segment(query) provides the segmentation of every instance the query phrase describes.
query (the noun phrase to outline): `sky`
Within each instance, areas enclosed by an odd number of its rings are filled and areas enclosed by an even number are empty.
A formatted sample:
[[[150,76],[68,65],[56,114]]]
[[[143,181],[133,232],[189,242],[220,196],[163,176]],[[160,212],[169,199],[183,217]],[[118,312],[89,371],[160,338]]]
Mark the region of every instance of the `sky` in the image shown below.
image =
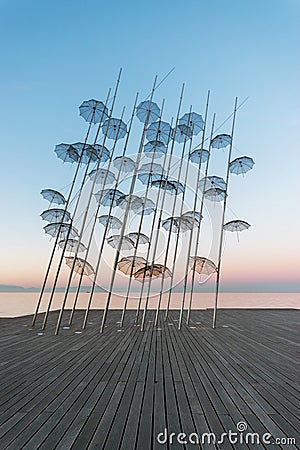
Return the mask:
[[[251,223],[251,228],[242,235],[239,244],[234,236],[227,236],[223,257],[222,280],[229,285],[282,291],[299,290],[300,245],[299,240],[299,176],[300,158],[298,132],[300,124],[299,65],[299,32],[300,2],[295,0],[191,0],[185,3],[170,0],[146,2],[117,0],[113,2],[52,0],[38,1],[0,0],[0,43],[2,66],[0,74],[1,116],[1,219],[0,223],[1,239],[0,284],[28,286],[41,286],[52,246],[42,229],[43,224],[39,216],[46,206],[40,195],[41,189],[49,187],[66,190],[74,174],[74,166],[62,164],[53,151],[56,143],[83,141],[87,126],[79,115],[78,106],[89,98],[105,99],[109,88],[114,87],[119,68],[123,69],[115,111],[118,118],[125,104],[127,120],[137,91],[143,99],[149,95],[155,74],[161,81],[174,66],[173,71],[157,90],[155,100],[159,103],[164,97],[166,118],[175,115],[181,86],[185,82],[183,110],[188,111],[191,104],[194,110],[203,113],[207,91],[211,91],[210,112],[216,112],[217,127],[232,113],[235,96],[245,102],[238,112],[235,131],[233,156],[248,155],[256,161],[253,171],[243,178],[231,177],[228,221],[236,216]],[[226,122],[219,132],[230,132],[230,122]]]

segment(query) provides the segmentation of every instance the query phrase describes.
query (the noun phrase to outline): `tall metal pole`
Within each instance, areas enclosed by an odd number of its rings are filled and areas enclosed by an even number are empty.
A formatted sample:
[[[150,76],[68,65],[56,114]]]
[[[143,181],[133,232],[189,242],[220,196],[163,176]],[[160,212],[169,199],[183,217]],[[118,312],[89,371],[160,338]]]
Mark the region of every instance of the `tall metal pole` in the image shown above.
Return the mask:
[[[227,201],[228,183],[229,183],[230,167],[231,156],[233,145],[233,138],[236,118],[237,104],[238,98],[236,97],[235,101],[233,117],[231,135],[231,140],[228,155],[227,170],[226,177],[226,181],[225,196],[224,201],[222,218],[220,236],[219,248],[217,273],[216,282],[216,289],[214,306],[213,319],[213,325],[212,323],[213,328],[216,328],[217,314],[219,287],[220,278],[221,264],[222,251],[223,243],[224,228],[225,214]]]
[[[137,157],[136,163],[133,175],[127,202],[126,209],[124,215],[122,227],[120,233],[120,238],[115,257],[112,275],[108,295],[106,301],[101,324],[100,331],[102,333],[104,329],[105,324],[108,310],[112,294],[112,291],[117,270],[118,263],[121,249],[122,241],[124,235],[128,217],[130,209],[131,198],[133,193],[136,181],[137,175],[137,171],[139,167],[141,155],[143,147],[146,131],[148,124],[150,113],[150,102],[149,104],[146,120],[145,121],[140,144]],[[154,94],[157,77],[156,75],[152,91],[150,101],[151,102]]]
[[[92,198],[93,192],[97,177],[95,176],[91,187],[89,196],[86,208],[84,214],[78,241],[78,245],[76,249],[68,281],[58,319],[56,327],[55,333],[57,336],[61,321],[64,309],[67,299],[76,263],[76,258],[82,238]],[[109,126],[109,123],[111,119],[116,98],[120,80],[122,69],[120,69],[118,77],[112,102],[110,113],[108,119],[107,130]],[[60,261],[54,287],[56,285],[63,260],[64,254],[62,254]],[[48,309],[44,321],[43,328],[45,327],[48,314],[49,310]],[[106,140],[107,132],[106,130],[102,144],[104,146]],[[96,172],[100,165],[101,160],[99,159],[97,163]],[[95,138],[95,142],[96,142],[100,128],[100,124]],[[51,295],[50,302],[52,301],[55,287],[54,288]],[[84,185],[85,179],[81,187],[80,192],[80,196]],[[79,195],[77,201],[76,208],[79,204]]]
[[[45,276],[39,297],[36,308],[33,318],[32,322],[32,326],[36,325],[35,324],[36,320],[42,300],[46,285],[50,272],[50,271],[56,250],[57,244],[60,238],[61,225],[60,225],[56,236],[51,255],[49,261]],[[87,142],[90,132],[94,117],[95,111],[94,111],[90,120],[83,147],[79,159],[73,179],[64,209],[64,214],[65,214],[70,203],[73,192],[74,187],[76,182],[80,167],[80,165],[83,155]],[[105,104],[108,100],[110,95],[111,90],[109,89]]]
[[[145,208],[143,208],[140,215],[140,220],[138,229],[137,234],[138,234],[138,238],[135,246],[132,263],[129,276],[129,280],[125,299],[120,323],[120,327],[122,327],[124,322],[125,315],[131,287],[131,283],[134,273],[134,262],[137,254],[138,248],[138,240],[141,233],[145,212]],[[145,207],[146,205],[146,201],[148,197],[149,190],[151,186],[151,180],[152,170],[156,154],[156,148],[155,146],[151,159],[150,164],[149,175],[147,180],[145,193],[143,199],[145,199]],[[161,109],[159,122],[161,122],[163,112],[164,104],[164,99],[163,101]],[[157,130],[156,139],[157,141],[158,134]],[[149,240],[149,246],[151,241],[151,236]]]
[[[161,223],[166,194],[166,190],[163,188],[163,195],[161,203],[160,212],[158,220],[157,229],[153,253],[153,261],[155,260],[155,256],[157,247],[160,230]],[[146,260],[148,261],[149,259],[153,233],[154,235],[154,228],[158,205],[161,189],[159,189],[158,193],[156,210],[155,210],[152,224],[151,237],[147,252]],[[141,292],[139,300],[136,314],[135,323],[138,323],[139,316],[145,281],[145,275],[142,280]],[[179,118],[185,85],[183,83],[182,87],[178,107],[176,120],[175,125],[176,130],[179,120]],[[168,166],[166,176],[167,179],[170,172],[175,142],[176,141],[172,140],[171,148],[170,150]],[[148,282],[151,284],[151,277]],[[164,165],[166,161],[165,158]]]
[[[96,285],[96,282],[101,261],[102,253],[104,248],[106,235],[109,228],[109,223],[107,220],[103,234],[102,239],[101,245],[98,254],[99,254],[95,269],[94,277],[92,286],[85,314],[83,323],[82,328],[86,327],[88,316],[94,293]],[[130,121],[130,123],[123,150],[122,157],[124,157],[126,153],[127,148],[130,134],[134,117],[134,115],[138,98],[138,94],[137,93],[135,100]],[[117,186],[119,182],[121,175],[123,165],[123,161],[122,159],[115,186]],[[114,191],[111,201],[111,206],[110,204],[108,216],[110,217],[113,206],[114,201],[116,192]],[[97,217],[100,207],[100,201],[99,199],[97,210],[95,217]],[[71,316],[70,321],[71,323]]]
[[[177,188],[174,199],[173,204],[172,210],[171,217],[173,217],[175,212],[177,200],[179,181],[181,174],[182,167],[185,148],[187,140],[187,137],[184,141],[181,158],[179,165],[178,181]],[[171,225],[168,235],[167,246],[166,248],[165,257],[163,265],[166,267],[167,263],[169,249],[171,240],[172,227]],[[149,295],[147,295],[144,307],[141,325],[141,331],[145,330],[144,329],[145,321],[146,317],[149,298]],[[161,300],[164,282],[164,277],[165,271],[162,272],[162,273],[160,293],[159,296],[159,303]],[[150,293],[151,284],[152,278],[152,270],[150,270],[150,275],[148,287],[148,293]],[[153,260],[155,260],[155,253],[153,256]],[[191,113],[191,108],[190,111]]]
[[[206,184],[211,152],[211,143],[214,129],[215,119],[216,115],[214,113],[213,117],[210,136],[210,141],[208,151],[208,157],[206,163],[205,175],[204,182],[204,186],[202,191],[200,211],[200,218],[202,215],[204,204],[204,193],[206,189]],[[190,296],[186,322],[188,326],[190,318],[191,311],[193,294],[193,290],[195,278],[195,271],[193,271],[192,274],[191,287]],[[197,255],[198,245],[199,247],[200,236],[202,224],[202,220],[201,218],[197,232],[195,246],[194,255]],[[186,275],[184,289],[184,298],[186,293],[188,276],[189,261],[189,257],[191,246],[189,249],[186,266]],[[199,181],[196,188],[198,188]],[[190,242],[192,246],[192,241],[190,241]],[[201,148],[203,149],[203,145]]]

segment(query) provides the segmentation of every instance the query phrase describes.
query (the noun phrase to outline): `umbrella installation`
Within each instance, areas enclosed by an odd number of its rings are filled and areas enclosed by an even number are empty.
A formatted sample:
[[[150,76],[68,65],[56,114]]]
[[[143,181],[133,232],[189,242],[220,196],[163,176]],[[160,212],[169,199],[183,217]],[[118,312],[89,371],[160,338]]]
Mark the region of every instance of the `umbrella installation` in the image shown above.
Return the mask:
[[[104,246],[107,241],[107,234],[111,227],[109,222],[107,220],[103,233],[101,244],[99,250],[98,258],[96,263],[94,276],[92,282],[92,286],[83,322],[83,328],[85,328],[87,324],[88,316],[90,309],[97,282],[97,277],[101,262],[101,257],[103,252]],[[131,159],[125,156],[132,127],[136,105],[138,98],[138,94],[136,96],[129,125],[129,127],[121,157],[117,159],[117,164],[119,171],[116,180],[116,186],[118,186],[123,172],[127,173],[128,167],[131,166]],[[108,217],[111,216],[112,209],[120,204],[123,199],[125,194],[115,188],[105,194],[102,199],[98,199],[98,205],[96,211],[97,216],[101,205],[109,207]],[[117,248],[120,244],[120,250],[121,248],[123,239],[119,237]],[[119,218],[118,230],[122,230],[122,222]],[[129,240],[128,242],[132,242],[132,248],[133,246],[133,241]],[[74,305],[74,309],[76,305]]]
[[[44,318],[42,329],[45,328],[49,313],[52,302],[59,277],[61,269],[64,259],[65,248],[64,248],[61,255],[56,272],[53,285],[46,312]],[[57,335],[59,328],[67,295],[69,290],[70,284],[72,277],[72,273],[73,269],[71,267],[70,275],[68,283],[60,311],[55,332]],[[73,214],[75,216],[79,203],[84,185],[86,180],[88,176],[89,164],[87,164],[82,181],[79,192],[76,202]],[[112,115],[117,93],[121,74],[121,70],[120,70],[116,84],[111,108],[109,118],[110,119]],[[96,134],[94,140],[95,145],[101,128],[101,120],[99,123]],[[79,242],[82,238],[82,229],[79,234]],[[102,145],[105,146],[106,135],[104,137]],[[86,215],[89,208],[89,203],[88,203],[85,214]],[[97,163],[97,169],[99,166],[101,161],[99,160]],[[92,184],[94,185],[95,179]],[[74,264],[75,267],[75,261]]]
[[[164,169],[161,165],[154,163],[156,152],[156,146],[151,154],[152,158],[150,164],[144,164],[138,171],[137,177],[140,182],[144,185],[146,185],[144,197],[145,199],[145,205],[142,209],[137,233],[134,232],[139,240],[142,232],[143,221],[145,213],[147,213],[147,209],[146,202],[153,178],[153,177],[158,176],[162,176]],[[121,328],[123,325],[128,301],[130,292],[132,279],[135,274],[135,269],[132,265],[131,271],[129,275],[129,279],[125,298],[123,308],[120,324]],[[163,111],[164,101],[160,110],[160,116],[158,122],[159,124],[161,121],[161,116]],[[150,238],[144,239],[144,243],[148,243],[148,249],[150,244],[152,235]],[[138,246],[136,244],[133,258],[137,257]],[[156,212],[157,204],[153,207],[151,212]],[[158,136],[158,127],[157,131],[157,135],[155,137],[155,141]],[[171,126],[168,131],[171,133]]]
[[[89,277],[91,286],[81,328],[86,328],[97,286],[103,284],[107,289],[100,327],[100,333],[104,331],[114,291],[120,282],[125,283],[125,292],[121,319],[118,326],[123,326],[130,299],[137,290],[135,321],[143,332],[148,325],[147,318],[151,295],[155,296],[155,319],[152,326],[158,326],[164,291],[166,295],[165,319],[167,319],[179,273],[183,271],[178,324],[178,329],[182,329],[186,296],[188,292],[188,306],[186,324],[190,321],[196,279],[201,284],[216,273],[216,283],[212,327],[216,328],[224,231],[238,234],[251,226],[248,222],[238,219],[225,222],[229,180],[232,175],[244,175],[254,167],[254,160],[248,156],[242,156],[232,159],[234,130],[238,106],[236,98],[230,134],[217,134],[214,130],[215,114],[212,121],[210,136],[206,138],[210,95],[208,91],[204,116],[193,111],[181,113],[184,85],[181,91],[175,124],[163,118],[164,100],[160,108],[153,100],[157,85],[156,76],[148,99],[138,104],[136,96],[130,119],[127,123],[123,120],[125,108],[119,118],[113,116],[120,80],[120,70],[109,109],[106,105],[110,96],[110,89],[105,103],[94,99],[83,102],[79,108],[80,116],[89,124],[84,142],[62,143],[55,146],[55,154],[64,163],[73,165],[75,169],[67,196],[53,189],[43,189],[40,194],[50,204],[41,214],[41,219],[48,223],[42,228],[54,243],[32,322],[35,326],[45,289],[51,278],[51,290],[45,313],[42,317],[42,330],[46,325],[59,281],[65,274],[65,266],[69,269],[67,281],[60,306],[54,334],[59,334],[71,288],[75,282],[76,291],[67,323],[71,326],[77,309],[84,277]],[[209,174],[210,159],[222,149],[227,162],[224,177]],[[205,251],[210,241],[206,239],[210,226],[202,211],[215,207],[213,237],[217,229],[217,239],[212,240],[217,255],[212,257],[213,250]],[[140,136],[133,136],[135,122],[138,126]],[[135,155],[128,153],[129,148],[135,148]],[[94,134],[91,140],[91,129],[95,124]],[[110,141],[109,151],[105,146]],[[140,310],[143,316],[139,322]],[[197,138],[196,147],[192,147]]]
[[[237,103],[238,99],[236,98],[235,102],[232,126],[231,139],[228,138],[227,135],[220,135],[222,136],[226,136],[226,138],[229,143],[228,162],[227,161],[226,179],[225,181],[226,185],[224,198],[223,209],[221,224],[220,239],[219,246],[218,261],[216,283],[216,288],[214,306],[212,327],[216,329],[218,300],[220,279],[221,266],[221,262],[223,243],[224,229],[226,208],[227,204],[227,196],[230,173],[243,174],[252,168],[254,164],[253,158],[246,157],[238,158],[235,160],[231,161],[231,157],[233,145],[233,138],[236,116],[237,107]],[[217,136],[213,141],[212,146],[217,141]]]
[[[116,180],[114,174],[109,170],[111,165],[117,142],[119,137],[118,132],[124,122],[122,120],[125,108],[123,108],[121,118],[116,121],[118,128],[111,127],[114,129],[111,139],[114,139],[114,143],[111,152],[111,156],[108,163],[107,169],[100,169],[100,161],[98,161],[96,169],[95,176],[93,176],[87,203],[82,221],[80,235],[80,241],[82,238],[85,230],[88,214],[93,196],[95,185],[99,183],[102,187],[102,191],[106,187],[106,183],[113,184]],[[72,275],[75,265],[75,259],[71,268],[69,277],[56,327],[56,333],[58,333],[67,299],[72,279]],[[85,255],[85,260],[87,261],[94,231],[97,220],[99,208],[94,215],[94,219],[93,221]],[[73,304],[72,310],[70,315],[69,324],[71,324],[75,310],[79,294],[83,276],[83,272],[79,277],[79,281],[77,286],[75,298]],[[109,124],[111,117],[110,115],[106,120],[104,130],[108,132],[110,131]],[[104,146],[107,136],[108,135],[104,134],[102,146]],[[102,130],[103,132],[103,125]]]
[[[155,239],[152,263],[152,267],[155,261],[154,259],[156,251],[162,218],[164,208],[167,189],[158,189],[157,197],[156,201],[156,205],[153,217],[150,234],[150,243],[147,250],[146,261],[150,260],[151,245],[154,235],[155,226],[155,222],[158,210],[160,209],[157,225],[157,231]],[[146,279],[145,276],[142,280],[141,288],[136,314],[135,323],[137,323],[139,319],[139,315],[143,296],[144,286]],[[174,138],[171,142],[170,155],[169,153],[168,165],[166,173],[166,177],[168,177],[170,172],[172,162],[172,158],[174,150],[175,140],[174,142]],[[175,129],[178,123],[183,96],[184,88],[183,84],[181,91],[178,107],[175,127]],[[165,166],[167,161],[167,155],[165,151],[165,153],[163,164],[163,170],[165,170]],[[160,208],[159,208],[160,196],[162,191],[162,196]],[[151,181],[151,187],[158,187],[155,185],[153,185],[153,181]],[[151,282],[151,278],[147,281]],[[126,294],[129,294],[128,290]],[[167,141],[170,142],[170,139]]]
[[[209,148],[207,152],[207,157],[205,156],[205,160],[206,164],[205,169],[205,176],[200,181],[200,172],[198,172],[197,185],[202,193],[201,197],[200,216],[202,221],[202,216],[204,205],[204,200],[205,198],[204,193],[206,190],[207,185],[212,186],[210,180],[214,183],[213,185],[214,187],[218,181],[218,186],[222,185],[223,180],[219,177],[207,177],[208,173],[209,165],[211,154],[211,146],[212,138],[214,130],[215,118],[215,114],[214,114],[211,127],[210,138],[210,143]],[[181,329],[183,318],[183,312],[185,297],[188,286],[188,274],[190,266],[190,256],[192,251],[197,255],[199,245],[202,222],[200,221],[197,230],[194,248],[192,250],[193,244],[193,236],[191,232],[188,248],[187,256],[184,279],[184,284],[181,308],[178,327]],[[187,317],[187,325],[189,324],[190,316],[192,305],[193,294],[195,279],[195,275],[196,271],[192,269],[192,275],[190,295],[189,299]],[[201,146],[202,152],[205,139],[203,134]],[[199,166],[203,160],[201,157],[202,153],[201,151],[198,162]],[[194,205],[194,209],[197,202],[197,193],[195,193]],[[193,162],[197,163],[194,156],[191,159],[191,153],[190,158]]]
[[[73,178],[67,199],[64,198],[61,194],[56,191],[51,190],[47,189],[42,191],[42,195],[47,196],[51,195],[50,191],[57,194],[52,198],[61,204],[65,204],[65,211],[69,206],[74,190],[77,179],[79,174],[80,164],[82,156],[81,152],[78,162]],[[38,300],[34,315],[33,314],[32,326],[34,326],[36,321],[39,310],[43,297],[46,286],[50,273],[51,268],[53,263],[59,237],[59,233],[58,233],[52,250],[46,271],[40,294]],[[85,119],[89,123],[86,135],[84,142],[84,146],[87,145],[87,141],[89,137],[92,125],[95,119],[95,115],[94,111],[93,111],[89,120]],[[107,95],[106,103],[110,95],[110,88]],[[63,248],[63,253],[65,250]]]
[[[202,214],[196,211],[196,205],[194,205],[194,210],[183,213],[184,199],[185,193],[184,191],[182,199],[180,215],[178,218],[178,223],[176,227],[176,218],[172,218],[166,219],[171,221],[173,227],[169,230],[176,232],[176,237],[175,248],[177,248],[179,241],[179,232],[190,231],[190,239],[192,239],[193,230],[195,226],[199,227],[202,216]],[[205,129],[207,118],[209,98],[209,92],[208,92],[206,104],[205,121],[200,114],[192,112],[186,114],[180,119],[180,123],[190,127],[191,129],[191,135],[198,135],[202,130],[202,142],[204,141]],[[197,178],[199,178],[201,163],[207,161],[207,151],[203,149],[203,144],[200,151],[198,150],[192,152],[191,150],[192,138],[190,141],[189,153],[188,151],[189,157],[185,174],[185,180],[184,185],[186,186],[188,178],[189,168],[189,162],[197,161],[199,164]],[[165,315],[165,319],[167,319],[171,299],[176,260],[176,254],[174,251],[173,260],[173,271],[171,279],[171,286],[168,293],[168,297]],[[157,307],[155,321],[155,325],[157,325],[161,299],[161,294],[159,300]],[[162,225],[165,227],[167,221]]]
[[[183,213],[184,203],[186,192],[186,187],[188,179],[189,174],[190,162],[188,158],[185,171],[184,182],[185,187],[183,193],[182,193],[180,209],[178,225],[178,230],[175,229],[175,249],[177,249],[179,242],[180,232],[188,231],[192,231],[194,224],[193,218],[186,216],[184,218]],[[168,313],[171,301],[172,290],[174,279],[175,268],[177,255],[175,250],[173,254],[172,269],[172,273],[170,283],[170,288],[167,296],[166,317]],[[160,294],[159,300],[157,306],[155,320],[155,324],[157,327],[160,307],[162,297]],[[193,127],[192,130],[192,134],[189,140],[189,154],[192,148],[193,138],[192,140],[193,132]],[[169,235],[170,236],[173,230],[171,225],[169,231]],[[173,224],[174,217],[170,217],[172,225]],[[169,238],[168,236],[168,242]]]
[[[138,151],[137,155],[136,164],[133,174],[130,186],[127,205],[124,214],[122,227],[120,233],[121,238],[120,243],[125,233],[125,230],[130,209],[131,196],[133,195],[134,190],[137,177],[137,171],[139,166],[147,128],[148,127],[150,111],[150,107],[148,107],[147,115],[144,124],[140,142]],[[111,277],[109,289],[105,304],[104,310],[101,323],[100,332],[103,332],[110,303],[112,294],[112,291],[117,271],[117,267],[120,257],[120,244],[116,251],[115,259],[114,260],[112,276]],[[150,97],[150,105],[151,105],[156,85],[157,77],[155,78],[153,86]]]
[[[192,163],[197,164],[196,188],[194,196],[193,211],[194,214],[187,213],[184,215],[189,215],[192,219],[192,226],[189,237],[187,251],[187,258],[189,258],[192,244],[193,240],[194,226],[196,221],[197,235],[199,231],[201,226],[203,207],[203,201],[204,199],[202,194],[200,210],[197,217],[196,213],[197,208],[198,196],[198,190],[197,188],[200,184],[201,168],[202,164],[206,162],[206,171],[209,163],[209,151],[205,150],[204,147],[206,127],[209,107],[210,92],[208,90],[205,111],[204,120],[203,122],[202,116],[198,117],[199,124],[198,128],[202,128],[198,132],[202,131],[201,147],[197,153],[195,153],[196,150],[189,152],[189,159]],[[181,329],[183,314],[185,295],[187,287],[188,275],[188,267],[185,267],[184,278],[183,292],[180,312],[178,324],[178,328]],[[165,321],[168,317],[168,307],[165,313]],[[212,128],[214,123],[214,118],[213,120]]]
[[[148,305],[150,294],[152,280],[150,275],[147,291],[143,312],[141,323],[141,329],[143,332],[145,325],[146,317]],[[183,159],[186,143],[189,138],[186,135],[186,139],[183,142],[181,158],[179,163],[178,176],[178,180],[177,187],[179,188],[179,181],[181,174],[182,169]],[[168,254],[170,246],[171,238],[171,228],[169,231],[167,243],[165,252],[165,256],[163,264],[164,267],[167,267]],[[160,303],[161,301],[164,283],[165,277],[166,272],[164,270],[161,275],[161,284],[158,302]],[[175,194],[173,202],[172,211],[171,216],[173,217],[175,213],[177,199],[177,195],[181,194],[179,189],[178,189]],[[154,247],[152,262],[152,268],[155,261],[156,256],[155,256],[157,248],[158,240],[158,234],[160,230],[158,229]],[[171,167],[171,165],[169,165],[168,172],[168,177]],[[175,141],[176,131],[174,136],[173,142]],[[178,121],[175,127],[175,131],[177,127]],[[181,192],[184,192],[185,186]],[[160,220],[159,225],[162,224]]]

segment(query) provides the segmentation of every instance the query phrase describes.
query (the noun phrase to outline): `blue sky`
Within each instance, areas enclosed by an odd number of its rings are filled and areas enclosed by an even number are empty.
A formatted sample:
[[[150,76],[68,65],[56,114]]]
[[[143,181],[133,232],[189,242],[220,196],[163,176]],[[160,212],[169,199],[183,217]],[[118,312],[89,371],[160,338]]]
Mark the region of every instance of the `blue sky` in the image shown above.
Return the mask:
[[[176,69],[157,91],[157,102],[166,97],[166,116],[175,114],[181,83],[186,82],[183,110],[188,110],[191,103],[196,111],[202,112],[207,90],[212,90],[211,112],[216,112],[218,125],[231,113],[235,96],[241,100],[250,97],[238,114],[235,139],[235,157],[244,154],[252,156],[256,163],[254,171],[242,180],[232,178],[230,208],[242,218],[253,225],[238,246],[235,239],[228,238],[224,256],[223,277],[230,283],[272,283],[276,286],[296,285],[300,265],[299,224],[299,128],[300,122],[299,99],[299,30],[300,4],[297,0],[193,1],[112,2],[86,1],[27,1],[1,0],[0,41],[2,67],[0,75],[1,107],[1,222],[2,250],[0,284],[40,285],[52,245],[43,233],[39,214],[46,207],[38,192],[45,187],[63,188],[70,183],[74,168],[60,163],[52,150],[57,143],[82,140],[86,129],[85,123],[78,115],[78,107],[82,101],[91,98],[104,99],[109,87],[113,88],[119,67],[124,68],[116,108],[116,116],[120,115],[123,104],[130,110],[137,90],[142,98],[149,94],[155,73],[162,79],[174,65]],[[221,131],[229,131],[229,123]]]

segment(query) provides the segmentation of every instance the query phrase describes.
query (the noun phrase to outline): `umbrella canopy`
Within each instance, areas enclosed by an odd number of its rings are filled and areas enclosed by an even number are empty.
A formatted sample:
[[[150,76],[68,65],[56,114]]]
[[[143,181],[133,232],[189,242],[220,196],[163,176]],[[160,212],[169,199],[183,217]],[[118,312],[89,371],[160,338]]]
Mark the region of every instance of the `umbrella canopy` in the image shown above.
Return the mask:
[[[208,200],[216,202],[217,201],[223,201],[227,195],[225,191],[225,190],[217,188],[213,188],[206,190],[204,193],[205,198],[209,199]]]
[[[66,204],[66,200],[64,196],[59,192],[55,190],[49,189],[43,189],[40,194],[41,194],[44,199],[49,201],[50,203],[54,203],[59,205],[63,205]]]
[[[102,206],[113,207],[118,206],[120,201],[124,196],[125,194],[122,192],[116,189],[103,189],[105,190],[100,190],[96,193],[94,194],[96,198],[96,199]]]
[[[103,134],[107,136],[107,138],[111,139],[116,140],[124,138],[127,132],[127,126],[125,122],[124,122],[120,119],[114,118],[110,118],[112,119],[106,119],[102,126],[102,130]]]
[[[139,280],[162,277],[163,273],[165,278],[170,277],[172,276],[172,272],[165,266],[161,264],[155,264],[151,265],[145,264],[145,266],[141,268],[134,273],[134,278],[138,280]]]
[[[62,143],[55,146],[55,152],[60,159],[64,162],[68,162],[73,163],[78,161],[79,160],[79,156],[78,152],[74,146],[70,144],[66,144]]]
[[[150,123],[154,122],[159,119],[160,113],[160,109],[157,104],[151,101],[147,100],[142,102],[137,106],[136,111],[136,115],[140,121],[140,122],[145,123],[148,116],[148,123]]]
[[[191,138],[193,134],[193,133],[192,129],[188,126],[184,124],[179,125],[174,129],[173,133],[173,137],[176,142],[181,143]]]
[[[191,230],[193,227],[193,219],[188,217],[178,216],[173,216],[175,217],[170,217],[166,219],[162,222],[162,227],[168,231],[170,231],[176,233],[181,232],[185,232]]]
[[[118,263],[118,269],[126,275],[131,275],[129,274],[134,273],[141,268],[145,266],[146,262],[146,261],[143,257],[135,256],[130,256],[126,257],[123,257]]]
[[[83,142],[78,142],[71,145],[75,148],[79,155],[81,155],[81,163],[86,164],[87,164],[93,161],[93,159],[96,159],[93,152],[93,148],[91,145],[82,143]]]
[[[130,238],[134,243],[135,248],[138,244],[146,244],[150,242],[149,237],[146,235],[142,233],[134,232],[132,232],[126,235],[126,236]]]
[[[119,247],[123,250],[130,250],[134,248],[134,243],[129,237],[123,236],[122,240],[120,235],[113,235],[107,238],[107,243],[114,248],[118,248],[121,239],[121,247]]]
[[[201,274],[209,275],[215,272],[217,272],[217,267],[214,263],[213,261],[204,257],[195,256],[191,256],[190,258],[189,256],[189,265],[191,269]]]
[[[71,214],[67,211],[63,209],[59,208],[54,208],[43,211],[41,214],[42,219],[49,222],[59,222],[63,221],[67,222],[72,219],[71,218]]]
[[[146,198],[141,198],[135,195],[131,195],[130,200],[130,210],[136,213],[137,214],[142,214],[142,212],[145,214],[151,214],[154,210],[155,206],[154,202],[150,199]],[[129,195],[124,195],[120,200],[118,206],[123,209],[127,208],[127,204],[129,199]]]
[[[106,169],[100,168],[99,169],[95,169],[93,170],[88,174],[91,180],[95,179],[95,183],[100,185],[105,186],[108,184],[113,184],[116,182],[116,178],[113,172],[110,171]]]
[[[52,237],[56,237],[59,232],[59,238],[62,239],[66,239],[68,235],[69,238],[73,238],[78,236],[78,230],[70,224],[61,222],[57,222],[59,223],[51,223],[43,227],[45,233],[51,235]]]
[[[120,199],[118,205],[120,208],[125,209],[126,209],[128,203],[129,197],[130,199],[130,208],[131,210],[135,210],[139,209],[143,207],[143,203],[141,198],[135,195],[130,195],[132,196],[126,195],[124,194]]]
[[[245,156],[237,158],[236,159],[231,162],[230,161],[229,168],[230,172],[238,175],[241,174],[245,175],[244,174],[253,168],[254,164],[255,164],[252,158]]]
[[[201,160],[201,164],[207,161],[209,154],[209,153],[207,150],[203,149],[196,149],[190,153],[189,156],[190,161],[198,165],[200,165],[199,164]]]
[[[138,174],[138,178],[143,184],[147,185],[150,183],[152,184],[153,181],[161,180],[162,179],[162,175],[158,173],[148,172],[144,172],[146,173],[140,173]]]
[[[90,123],[91,122],[94,124],[102,122],[108,115],[108,110],[104,103],[93,99],[89,99],[91,100],[85,101],[79,106],[80,116],[82,116],[86,121]]]
[[[75,142],[77,143],[72,143],[71,146],[75,148],[79,155],[80,157],[81,152],[87,147],[90,145],[82,142]]]
[[[187,113],[182,116],[183,117],[179,119],[179,125],[184,125],[189,127],[194,135],[198,135],[204,128],[204,121],[201,115],[197,113],[193,112],[189,113]]]
[[[144,145],[144,147],[143,151],[146,153],[151,153],[151,158],[154,156],[152,155],[153,153],[155,158],[159,158],[163,156],[167,151],[167,146],[162,142],[157,140],[153,140]]]
[[[155,163],[145,163],[147,164],[143,164],[139,169],[139,173],[143,173],[150,172],[160,173],[162,176],[164,172],[162,165]]]
[[[120,157],[116,157],[113,161],[113,165],[116,169],[120,170],[125,173],[133,172],[135,168],[135,163],[131,158],[123,156],[118,156]]]
[[[108,149],[104,146],[97,144],[91,145],[80,142],[78,142],[71,145],[74,147],[81,156],[81,163],[86,164],[90,163],[91,162],[97,162],[100,158],[100,163],[103,163],[107,161],[110,157],[110,153]]]
[[[226,184],[223,178],[216,176],[206,176],[208,177],[203,177],[199,182],[199,188],[202,192],[204,188],[206,190],[213,188],[217,188],[222,190],[226,190]]]
[[[169,141],[172,134],[172,130],[171,125],[167,123],[162,121],[157,121],[151,124],[150,124],[146,131],[146,136],[148,141],[153,141],[157,140],[167,145]]]
[[[184,187],[181,182],[175,181],[170,181],[165,178],[162,177],[157,180],[152,181],[151,183],[151,187],[159,188],[164,189],[169,192],[173,194],[179,194],[183,192],[184,191]]]
[[[241,220],[235,220],[227,222],[224,226],[223,225],[224,230],[233,232],[236,231],[242,231],[249,228],[251,226],[248,222]]]
[[[122,227],[122,222],[117,217],[109,215],[102,215],[98,217],[99,223],[105,226],[108,222],[108,229],[121,229]]]
[[[199,224],[201,220],[204,217],[199,213],[201,212],[193,211],[188,211],[181,215],[183,216],[180,217],[185,218],[192,219],[193,222],[194,220],[194,224],[195,226],[195,222]]]
[[[79,241],[75,239],[69,239],[66,241],[67,240],[62,240],[58,242],[58,244],[60,248],[64,248],[65,245],[66,247],[66,251],[71,252],[76,252],[80,253],[87,250],[87,249],[84,244]]]
[[[72,144],[78,151],[79,152],[83,152],[81,162],[87,164],[91,162],[97,162],[100,158],[100,163],[104,163],[109,160],[110,156],[110,152],[109,151],[106,147],[99,144],[89,145],[78,142],[79,143],[73,144]]]
[[[75,259],[74,271],[79,274],[87,275],[87,276],[91,275],[95,273],[94,270],[93,266],[85,260],[81,258],[77,257],[76,258],[69,256],[71,257],[65,257],[66,264],[71,268],[73,267],[74,261]]]
[[[227,134],[221,134],[216,136],[212,139],[211,144],[212,148],[216,148],[219,149],[227,147],[230,143],[231,145],[231,136]]]
[[[134,211],[138,214],[142,214],[142,213],[146,215],[152,214],[152,213],[155,209],[155,204],[151,199],[147,198],[142,198],[142,204],[141,208],[137,207]]]
[[[152,181],[161,179],[162,176],[164,172],[163,168],[160,164],[152,163],[146,163],[148,164],[143,164],[139,170],[138,171],[138,178],[143,184],[147,184]]]

